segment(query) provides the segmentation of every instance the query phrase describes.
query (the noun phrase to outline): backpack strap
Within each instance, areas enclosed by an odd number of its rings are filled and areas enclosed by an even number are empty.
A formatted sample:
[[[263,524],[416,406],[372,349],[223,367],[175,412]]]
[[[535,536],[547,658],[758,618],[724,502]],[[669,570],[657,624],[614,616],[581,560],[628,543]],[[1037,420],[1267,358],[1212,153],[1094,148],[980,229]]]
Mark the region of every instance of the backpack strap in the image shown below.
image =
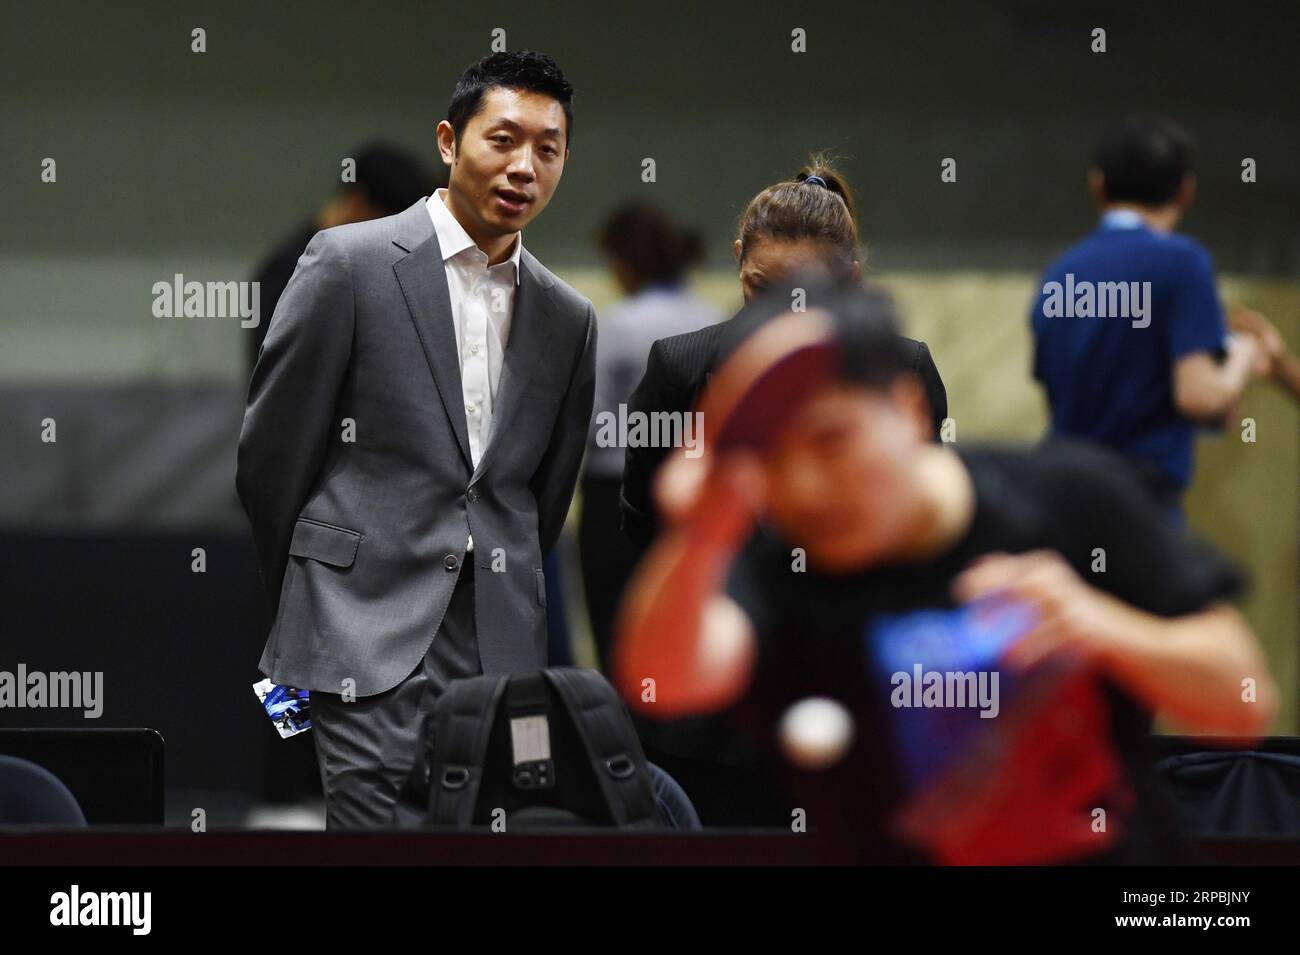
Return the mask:
[[[431,770],[429,781],[429,825],[465,828],[471,827],[483,773],[483,761],[491,735],[495,716],[507,683],[506,675],[494,675],[453,681],[441,699],[437,701],[427,740]]]
[[[593,670],[566,667],[547,669],[543,672],[570,713],[581,737],[597,780],[610,807],[615,823],[621,828],[659,828],[665,825],[654,796],[643,752],[625,706],[605,677]]]

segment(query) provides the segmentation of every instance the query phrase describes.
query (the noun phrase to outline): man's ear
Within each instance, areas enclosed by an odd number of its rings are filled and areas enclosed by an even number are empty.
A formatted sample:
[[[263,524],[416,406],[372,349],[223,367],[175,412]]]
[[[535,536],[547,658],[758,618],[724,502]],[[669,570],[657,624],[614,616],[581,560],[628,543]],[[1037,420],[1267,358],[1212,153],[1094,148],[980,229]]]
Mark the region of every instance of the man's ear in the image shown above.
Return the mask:
[[[741,260],[742,245],[741,241],[738,237],[734,242],[733,249],[734,256],[738,266]]]
[[[1197,188],[1197,176],[1190,172],[1185,174],[1179,188],[1174,201],[1181,209],[1186,210],[1192,205],[1195,199]]]
[[[450,166],[454,164],[456,157],[455,131],[449,121],[441,120],[436,128],[436,138],[441,158],[445,165]]]
[[[1104,207],[1108,201],[1105,189],[1104,177],[1100,168],[1092,167],[1087,172],[1087,183],[1090,196],[1097,207]]]
[[[344,222],[358,222],[380,217],[381,213],[360,190],[353,189],[343,195],[340,213]]]

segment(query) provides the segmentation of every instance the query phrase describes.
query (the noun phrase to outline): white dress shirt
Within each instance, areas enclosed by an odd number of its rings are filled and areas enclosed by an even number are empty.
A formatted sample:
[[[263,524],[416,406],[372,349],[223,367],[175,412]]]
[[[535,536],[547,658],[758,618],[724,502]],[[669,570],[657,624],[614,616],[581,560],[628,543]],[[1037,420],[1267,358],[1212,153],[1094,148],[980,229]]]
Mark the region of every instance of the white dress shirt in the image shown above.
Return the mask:
[[[457,343],[465,413],[472,463],[476,468],[491,437],[492,416],[512,320],[515,295],[520,279],[519,263],[522,251],[522,233],[517,233],[510,259],[488,268],[488,255],[480,250],[445,204],[446,188],[439,188],[426,202],[442,254]],[[466,549],[473,550],[472,535]]]

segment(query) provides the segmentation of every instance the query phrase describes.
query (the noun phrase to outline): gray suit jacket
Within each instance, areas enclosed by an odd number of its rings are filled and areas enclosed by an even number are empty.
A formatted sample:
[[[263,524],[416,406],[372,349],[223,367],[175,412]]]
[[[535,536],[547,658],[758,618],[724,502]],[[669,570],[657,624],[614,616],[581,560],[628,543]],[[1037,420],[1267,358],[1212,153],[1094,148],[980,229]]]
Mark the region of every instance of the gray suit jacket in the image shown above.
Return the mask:
[[[408,676],[427,650],[446,610],[473,533],[477,638],[486,674],[523,672],[547,665],[543,557],[557,539],[573,494],[592,411],[597,320],[591,303],[547,270],[525,248],[489,440],[476,470],[471,462],[455,334],[441,251],[423,200],[397,215],[322,231],[311,240],[277,306],[252,376],[238,450],[236,488],[251,522],[264,584],[271,599],[274,622],[259,666],[272,680],[300,688],[339,692],[350,678],[359,697],[384,692]]]

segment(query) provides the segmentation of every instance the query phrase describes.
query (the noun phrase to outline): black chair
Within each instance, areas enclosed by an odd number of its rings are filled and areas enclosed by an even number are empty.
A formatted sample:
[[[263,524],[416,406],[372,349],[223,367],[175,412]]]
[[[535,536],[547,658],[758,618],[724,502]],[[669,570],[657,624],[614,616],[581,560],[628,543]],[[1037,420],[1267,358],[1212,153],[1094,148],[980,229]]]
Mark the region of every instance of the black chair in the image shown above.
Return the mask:
[[[1183,830],[1193,836],[1255,836],[1300,835],[1300,738],[1274,737],[1259,741],[1249,748],[1225,746],[1233,741],[1221,741],[1212,749],[1210,741],[1176,737],[1154,737],[1153,741],[1158,758],[1154,768],[1155,776],[1174,809]]]
[[[155,730],[143,728],[0,729],[0,754],[33,763],[50,773],[70,791],[89,825],[163,825],[164,815],[163,738]]]
[[[0,828],[37,825],[84,828],[87,823],[78,803],[66,786],[48,770],[28,761],[8,756],[0,756]]]
[[[647,762],[647,767],[656,801],[672,829],[681,830],[698,830],[702,828],[702,824],[691,800],[679,783],[665,770],[653,763]]]

